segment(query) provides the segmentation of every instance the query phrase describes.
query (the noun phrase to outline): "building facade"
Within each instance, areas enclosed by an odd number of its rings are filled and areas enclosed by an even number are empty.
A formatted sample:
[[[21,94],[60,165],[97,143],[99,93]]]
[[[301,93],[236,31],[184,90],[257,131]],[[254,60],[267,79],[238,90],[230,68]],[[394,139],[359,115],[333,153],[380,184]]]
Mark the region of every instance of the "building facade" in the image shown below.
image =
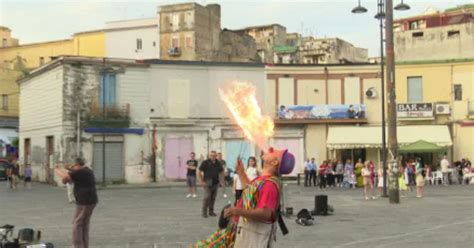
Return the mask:
[[[368,50],[364,48],[359,48],[344,40],[337,38],[324,38],[320,39],[312,37],[306,37],[302,39],[299,49],[299,62],[305,64],[335,64],[358,63],[368,63]]]
[[[394,28],[395,52],[397,61],[420,61],[439,60],[469,58],[474,58],[474,5],[464,5],[459,7],[440,12],[429,13],[424,15],[411,17],[394,21]]]
[[[185,178],[186,169],[185,163],[191,151],[195,152],[200,160],[205,159],[210,150],[222,151],[228,159],[230,168],[235,167],[235,157],[241,152],[243,157],[257,154],[255,147],[244,141],[243,135],[235,125],[229,121],[227,113],[217,93],[217,89],[235,80],[252,82],[257,88],[259,93],[258,100],[263,103],[264,99],[264,68],[262,64],[246,63],[177,62],[157,60],[148,60],[142,61],[80,57],[62,57],[35,70],[29,75],[19,81],[21,90],[20,101],[20,161],[24,164],[31,164],[35,180],[59,183],[57,179],[52,173],[52,166],[59,163],[71,163],[76,156],[82,156],[95,172],[97,181],[102,181],[103,174],[107,182],[147,183],[153,175],[158,180],[172,180]],[[245,147],[244,152],[238,147]]]
[[[124,58],[141,60],[142,59],[158,59],[160,54],[160,45],[159,33],[160,33],[158,24],[159,20],[156,16],[152,18],[110,22],[106,23],[105,32],[105,42],[106,52],[105,56],[109,58]]]
[[[274,46],[281,46],[286,44],[287,35],[286,32],[286,27],[279,24],[271,24],[269,25],[255,26],[243,28],[243,29],[234,30],[235,32],[251,36],[256,41],[258,54],[262,62],[267,63],[273,63]]]
[[[450,134],[452,135],[453,145],[448,153],[452,155],[452,161],[457,161],[463,158],[468,158],[472,160],[474,156],[474,90],[474,59],[469,60],[447,61],[434,61],[423,63],[409,62],[396,64],[396,85],[397,103],[399,104],[398,115],[398,120],[401,125],[445,125],[449,127]],[[406,110],[404,106],[412,106],[416,107],[427,106],[426,108]]]
[[[160,6],[159,14],[160,22],[160,58],[167,60],[196,61],[237,62],[253,62],[258,61],[255,41],[250,36],[236,32],[227,29],[221,30],[221,20],[220,5],[216,4],[211,4],[204,6],[194,3],[186,3],[182,4],[177,4]]]

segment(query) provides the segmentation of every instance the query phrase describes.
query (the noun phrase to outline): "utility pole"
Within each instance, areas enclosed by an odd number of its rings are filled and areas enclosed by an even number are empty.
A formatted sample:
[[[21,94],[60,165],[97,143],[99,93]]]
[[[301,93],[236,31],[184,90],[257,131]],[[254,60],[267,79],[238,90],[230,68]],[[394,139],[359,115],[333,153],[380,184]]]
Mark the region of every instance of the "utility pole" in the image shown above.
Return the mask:
[[[106,69],[106,58],[103,58],[103,72],[101,75],[101,79],[102,83],[101,87],[102,95],[102,117],[105,124],[106,114],[106,95],[105,86],[106,82],[108,79]],[[105,152],[106,146],[106,137],[105,133],[102,133],[102,184],[105,188],[106,184],[106,150]]]
[[[385,16],[384,13],[384,0],[378,0],[378,10],[377,15],[379,20],[380,36],[380,49],[381,81],[381,100],[382,104],[381,108],[382,120],[382,158],[383,168],[382,166],[383,172],[383,192],[382,197],[388,197],[387,188],[388,179],[387,171],[386,136],[386,129],[385,106],[385,81],[384,76],[385,78],[384,49],[384,41],[383,28]]]
[[[386,77],[387,87],[387,95],[388,101],[387,108],[388,130],[388,147],[390,163],[389,164],[390,173],[389,182],[389,203],[400,203],[399,190],[399,185],[398,181],[399,177],[399,167],[397,157],[397,150],[398,146],[397,137],[397,128],[396,105],[395,80],[395,64],[394,49],[393,26],[393,0],[386,0],[386,21],[385,25],[386,41],[386,55],[387,63],[386,61],[387,69]]]

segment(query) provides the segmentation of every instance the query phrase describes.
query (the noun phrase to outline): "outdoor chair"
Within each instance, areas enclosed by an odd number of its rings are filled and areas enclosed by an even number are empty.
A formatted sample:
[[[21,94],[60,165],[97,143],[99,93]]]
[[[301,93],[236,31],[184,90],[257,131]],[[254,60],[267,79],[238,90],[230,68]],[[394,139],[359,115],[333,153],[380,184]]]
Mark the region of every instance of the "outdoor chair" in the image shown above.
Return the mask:
[[[440,184],[444,184],[444,180],[443,175],[441,171],[435,171],[433,172],[432,173],[432,177],[431,181],[433,185],[437,182]]]

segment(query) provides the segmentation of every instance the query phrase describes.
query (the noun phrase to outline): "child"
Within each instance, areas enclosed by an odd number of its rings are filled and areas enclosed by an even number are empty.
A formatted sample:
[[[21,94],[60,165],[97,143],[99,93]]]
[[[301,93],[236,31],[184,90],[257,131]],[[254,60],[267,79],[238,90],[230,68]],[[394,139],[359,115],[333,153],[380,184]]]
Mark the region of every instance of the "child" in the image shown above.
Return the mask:
[[[365,200],[369,200],[369,190],[371,191],[370,194],[371,195],[370,198],[375,199],[372,192],[373,185],[372,185],[370,177],[371,176],[370,165],[368,161],[367,160],[364,164],[364,168],[362,168],[361,173],[362,179],[363,177],[364,192]]]
[[[402,165],[400,168],[399,185],[399,189],[402,197],[406,197],[407,196],[407,192],[408,188],[405,181],[405,169]]]
[[[378,189],[381,197],[382,195],[383,197],[383,186],[384,182],[385,178],[384,180],[383,170],[381,167],[378,172]],[[388,188],[388,185],[387,186]]]
[[[242,184],[240,180],[239,175],[236,173],[235,172],[233,179],[233,191],[235,198],[234,207],[236,204],[240,199],[242,195],[243,189]]]
[[[29,189],[31,189],[31,182],[32,172],[31,165],[27,164],[24,169],[24,186],[28,188]]]

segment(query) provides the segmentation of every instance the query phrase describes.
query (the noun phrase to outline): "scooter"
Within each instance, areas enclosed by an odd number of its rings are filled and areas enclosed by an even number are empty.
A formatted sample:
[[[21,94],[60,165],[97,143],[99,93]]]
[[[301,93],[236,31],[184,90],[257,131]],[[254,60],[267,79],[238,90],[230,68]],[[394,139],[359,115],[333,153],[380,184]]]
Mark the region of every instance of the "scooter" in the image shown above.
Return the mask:
[[[41,235],[41,231],[36,230],[29,228],[20,229],[16,238],[13,238],[13,242],[11,239],[13,235],[14,226],[7,224],[0,227],[0,248],[54,248],[53,244],[49,243],[40,243]]]

